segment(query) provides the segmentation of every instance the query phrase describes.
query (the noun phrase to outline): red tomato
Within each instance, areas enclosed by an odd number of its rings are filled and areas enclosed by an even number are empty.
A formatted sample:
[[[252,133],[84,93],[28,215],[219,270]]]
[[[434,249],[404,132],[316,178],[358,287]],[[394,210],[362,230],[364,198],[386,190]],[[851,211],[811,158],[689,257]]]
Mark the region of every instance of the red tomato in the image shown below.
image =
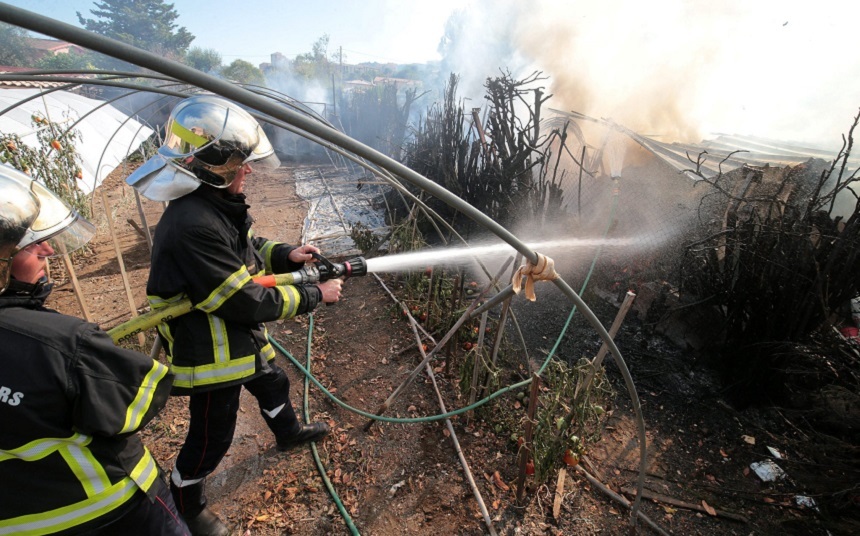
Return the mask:
[[[579,461],[579,456],[572,451],[571,449],[567,449],[564,454],[563,459],[564,463],[569,466],[574,466],[578,465]]]

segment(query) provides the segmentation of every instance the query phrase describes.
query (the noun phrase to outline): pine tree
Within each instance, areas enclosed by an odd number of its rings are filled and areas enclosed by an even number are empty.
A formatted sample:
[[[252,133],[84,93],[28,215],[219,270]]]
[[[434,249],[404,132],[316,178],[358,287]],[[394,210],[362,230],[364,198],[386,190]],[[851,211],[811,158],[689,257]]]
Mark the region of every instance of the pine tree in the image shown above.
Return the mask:
[[[95,8],[89,11],[95,18],[85,18],[77,11],[79,22],[88,30],[161,55],[173,59],[182,58],[195,37],[184,27],[177,28],[176,20],[179,16],[173,5],[160,0],[104,0],[100,2],[94,2]]]

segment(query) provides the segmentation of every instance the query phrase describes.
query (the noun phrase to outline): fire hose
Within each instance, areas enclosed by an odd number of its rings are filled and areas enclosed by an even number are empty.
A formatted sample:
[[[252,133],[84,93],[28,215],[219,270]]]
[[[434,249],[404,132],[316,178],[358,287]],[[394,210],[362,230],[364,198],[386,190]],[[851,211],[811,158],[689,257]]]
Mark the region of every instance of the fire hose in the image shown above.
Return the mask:
[[[299,270],[290,273],[263,275],[251,278],[253,283],[269,288],[287,285],[311,284],[341,277],[345,279],[349,277],[367,275],[367,264],[364,257],[358,257],[339,263],[332,262],[321,255],[314,253],[314,257],[318,262],[306,265]],[[115,342],[124,341],[156,326],[190,312],[196,308],[188,297],[136,317],[109,330],[107,332]]]

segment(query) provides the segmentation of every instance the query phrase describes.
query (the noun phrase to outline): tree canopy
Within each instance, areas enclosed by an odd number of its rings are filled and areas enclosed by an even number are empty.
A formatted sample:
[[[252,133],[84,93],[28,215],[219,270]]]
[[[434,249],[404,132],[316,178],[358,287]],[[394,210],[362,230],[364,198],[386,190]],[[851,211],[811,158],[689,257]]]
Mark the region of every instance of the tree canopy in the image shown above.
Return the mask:
[[[329,35],[323,34],[312,46],[312,51],[307,53],[296,55],[293,65],[293,68],[296,73],[306,79],[326,79],[330,73],[331,65],[328,56]]]
[[[69,52],[71,53],[52,54],[48,54],[36,62],[36,67],[40,69],[67,69],[74,70],[95,69],[94,63],[98,63],[97,54],[91,53],[79,54],[81,53]]]
[[[249,62],[238,59],[222,69],[221,74],[224,78],[237,82],[242,83],[260,85],[264,84],[265,78],[261,70]]]
[[[28,35],[27,31],[16,26],[0,22],[0,65],[15,66],[29,66],[33,58],[32,49],[27,41]]]
[[[200,47],[192,47],[185,56],[184,61],[187,65],[206,73],[216,73],[220,71],[222,66],[222,55],[213,48],[204,49]]]
[[[94,2],[95,8],[89,11],[95,18],[85,18],[77,11],[78,20],[86,29],[131,45],[176,59],[184,56],[190,44],[196,38],[184,27],[177,28],[176,20],[179,16],[172,4],[166,3],[162,0],[103,0],[99,2]]]

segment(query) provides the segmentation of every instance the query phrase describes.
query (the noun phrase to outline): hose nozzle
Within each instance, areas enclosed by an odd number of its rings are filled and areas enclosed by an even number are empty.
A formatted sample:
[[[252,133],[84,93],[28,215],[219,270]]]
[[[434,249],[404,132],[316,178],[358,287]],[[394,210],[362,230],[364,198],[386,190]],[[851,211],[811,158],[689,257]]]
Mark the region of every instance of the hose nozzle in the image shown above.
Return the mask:
[[[319,281],[325,281],[334,278],[343,277],[345,278],[357,276],[363,276],[367,274],[367,266],[366,259],[360,256],[340,263],[333,263],[321,255],[317,254],[313,254],[314,258],[318,259]]]

